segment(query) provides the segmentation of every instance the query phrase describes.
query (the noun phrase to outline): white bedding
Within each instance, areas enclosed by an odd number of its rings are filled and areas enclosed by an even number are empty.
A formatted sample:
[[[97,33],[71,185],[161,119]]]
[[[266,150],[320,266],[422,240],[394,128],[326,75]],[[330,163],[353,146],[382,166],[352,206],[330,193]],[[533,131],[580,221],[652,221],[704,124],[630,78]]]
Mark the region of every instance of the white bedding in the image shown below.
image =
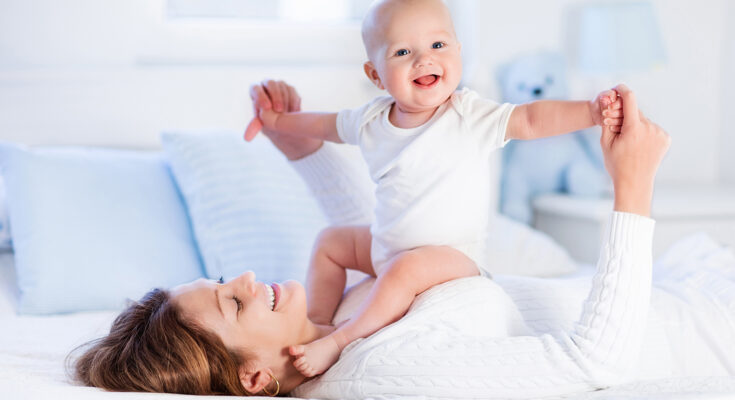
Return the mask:
[[[15,287],[12,254],[2,253],[0,257],[0,397],[4,399],[32,399],[43,398],[66,399],[173,399],[184,395],[137,393],[110,393],[94,388],[71,386],[65,372],[64,361],[70,349],[90,339],[102,335],[108,328],[116,313],[112,312],[82,313],[44,317],[16,316],[14,312],[14,300],[17,295]],[[648,380],[640,381],[595,392],[568,397],[574,399],[735,399],[735,377],[706,377]],[[195,399],[220,397],[187,396]],[[580,274],[589,274],[589,267]]]

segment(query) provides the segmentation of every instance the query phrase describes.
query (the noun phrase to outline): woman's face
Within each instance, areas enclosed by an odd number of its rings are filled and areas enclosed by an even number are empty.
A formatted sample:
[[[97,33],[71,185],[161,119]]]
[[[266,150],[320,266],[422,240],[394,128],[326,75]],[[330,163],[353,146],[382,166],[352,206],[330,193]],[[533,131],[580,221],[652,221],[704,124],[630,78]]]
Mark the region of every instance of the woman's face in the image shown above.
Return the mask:
[[[276,373],[290,369],[291,361],[288,351],[288,346],[302,344],[309,332],[310,323],[307,317],[305,290],[299,282],[291,281],[272,285],[273,291],[266,284],[256,281],[254,272],[247,272],[225,283],[219,283],[212,280],[201,279],[175,287],[171,291],[174,303],[180,308],[184,317],[217,334],[228,348],[236,351],[241,350],[254,356],[256,360],[249,360],[271,369]],[[275,307],[271,309],[271,293],[275,293]]]

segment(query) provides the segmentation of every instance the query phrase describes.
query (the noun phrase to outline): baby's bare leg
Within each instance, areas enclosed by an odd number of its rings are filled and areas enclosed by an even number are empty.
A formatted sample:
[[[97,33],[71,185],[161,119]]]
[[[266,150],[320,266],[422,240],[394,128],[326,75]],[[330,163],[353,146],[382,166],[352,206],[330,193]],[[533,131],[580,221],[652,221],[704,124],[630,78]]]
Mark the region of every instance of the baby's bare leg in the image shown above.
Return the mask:
[[[307,294],[307,314],[310,320],[317,324],[326,325],[330,324],[344,291],[346,278],[346,269],[355,269],[374,276],[370,255],[371,234],[368,226],[340,226],[336,227],[329,227],[322,231],[316,241],[307,276],[306,290]]]
[[[306,345],[292,347],[289,352],[296,357],[294,364],[304,376],[314,376],[322,373],[334,363],[345,346],[356,339],[368,336],[380,329],[400,319],[407,311],[416,295],[438,284],[454,279],[476,275],[478,271],[476,264],[464,254],[452,248],[444,246],[426,246],[401,253],[392,259],[379,276],[368,297],[359,310],[356,316],[330,334]]]

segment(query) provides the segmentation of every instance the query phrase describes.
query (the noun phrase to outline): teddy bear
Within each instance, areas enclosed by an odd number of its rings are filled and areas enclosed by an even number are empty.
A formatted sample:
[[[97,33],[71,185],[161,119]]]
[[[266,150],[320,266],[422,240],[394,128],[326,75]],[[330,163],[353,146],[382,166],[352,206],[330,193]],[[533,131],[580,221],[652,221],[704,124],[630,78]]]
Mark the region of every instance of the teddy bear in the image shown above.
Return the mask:
[[[610,190],[610,182],[604,167],[599,143],[600,128],[592,129],[542,139],[523,141],[512,141],[504,148],[500,200],[500,212],[516,220],[530,225],[533,221],[532,199],[540,194],[561,192],[579,196],[601,196]],[[521,56],[503,65],[498,69],[497,76],[504,101],[517,104],[546,99],[567,99],[568,95],[564,57],[556,52],[540,52]]]

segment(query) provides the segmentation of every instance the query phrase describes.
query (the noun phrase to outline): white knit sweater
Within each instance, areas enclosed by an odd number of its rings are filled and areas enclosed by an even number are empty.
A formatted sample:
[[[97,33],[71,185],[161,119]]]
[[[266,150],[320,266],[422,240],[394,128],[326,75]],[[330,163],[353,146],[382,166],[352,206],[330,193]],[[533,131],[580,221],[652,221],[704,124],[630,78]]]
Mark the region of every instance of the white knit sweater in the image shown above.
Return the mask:
[[[510,279],[501,283],[478,277],[453,281],[436,287],[419,296],[405,317],[368,338],[355,341],[345,348],[338,362],[323,375],[296,388],[291,394],[299,397],[344,399],[351,398],[386,398],[409,396],[428,398],[538,398],[599,389],[627,380],[636,363],[645,335],[651,289],[653,220],[633,214],[612,212],[607,226],[597,269],[579,316],[564,323],[537,316],[527,303],[520,307],[509,294],[523,286]],[[328,143],[313,155],[293,163],[313,190],[331,221],[336,224],[369,223],[373,204],[371,187],[364,171],[342,150]]]

